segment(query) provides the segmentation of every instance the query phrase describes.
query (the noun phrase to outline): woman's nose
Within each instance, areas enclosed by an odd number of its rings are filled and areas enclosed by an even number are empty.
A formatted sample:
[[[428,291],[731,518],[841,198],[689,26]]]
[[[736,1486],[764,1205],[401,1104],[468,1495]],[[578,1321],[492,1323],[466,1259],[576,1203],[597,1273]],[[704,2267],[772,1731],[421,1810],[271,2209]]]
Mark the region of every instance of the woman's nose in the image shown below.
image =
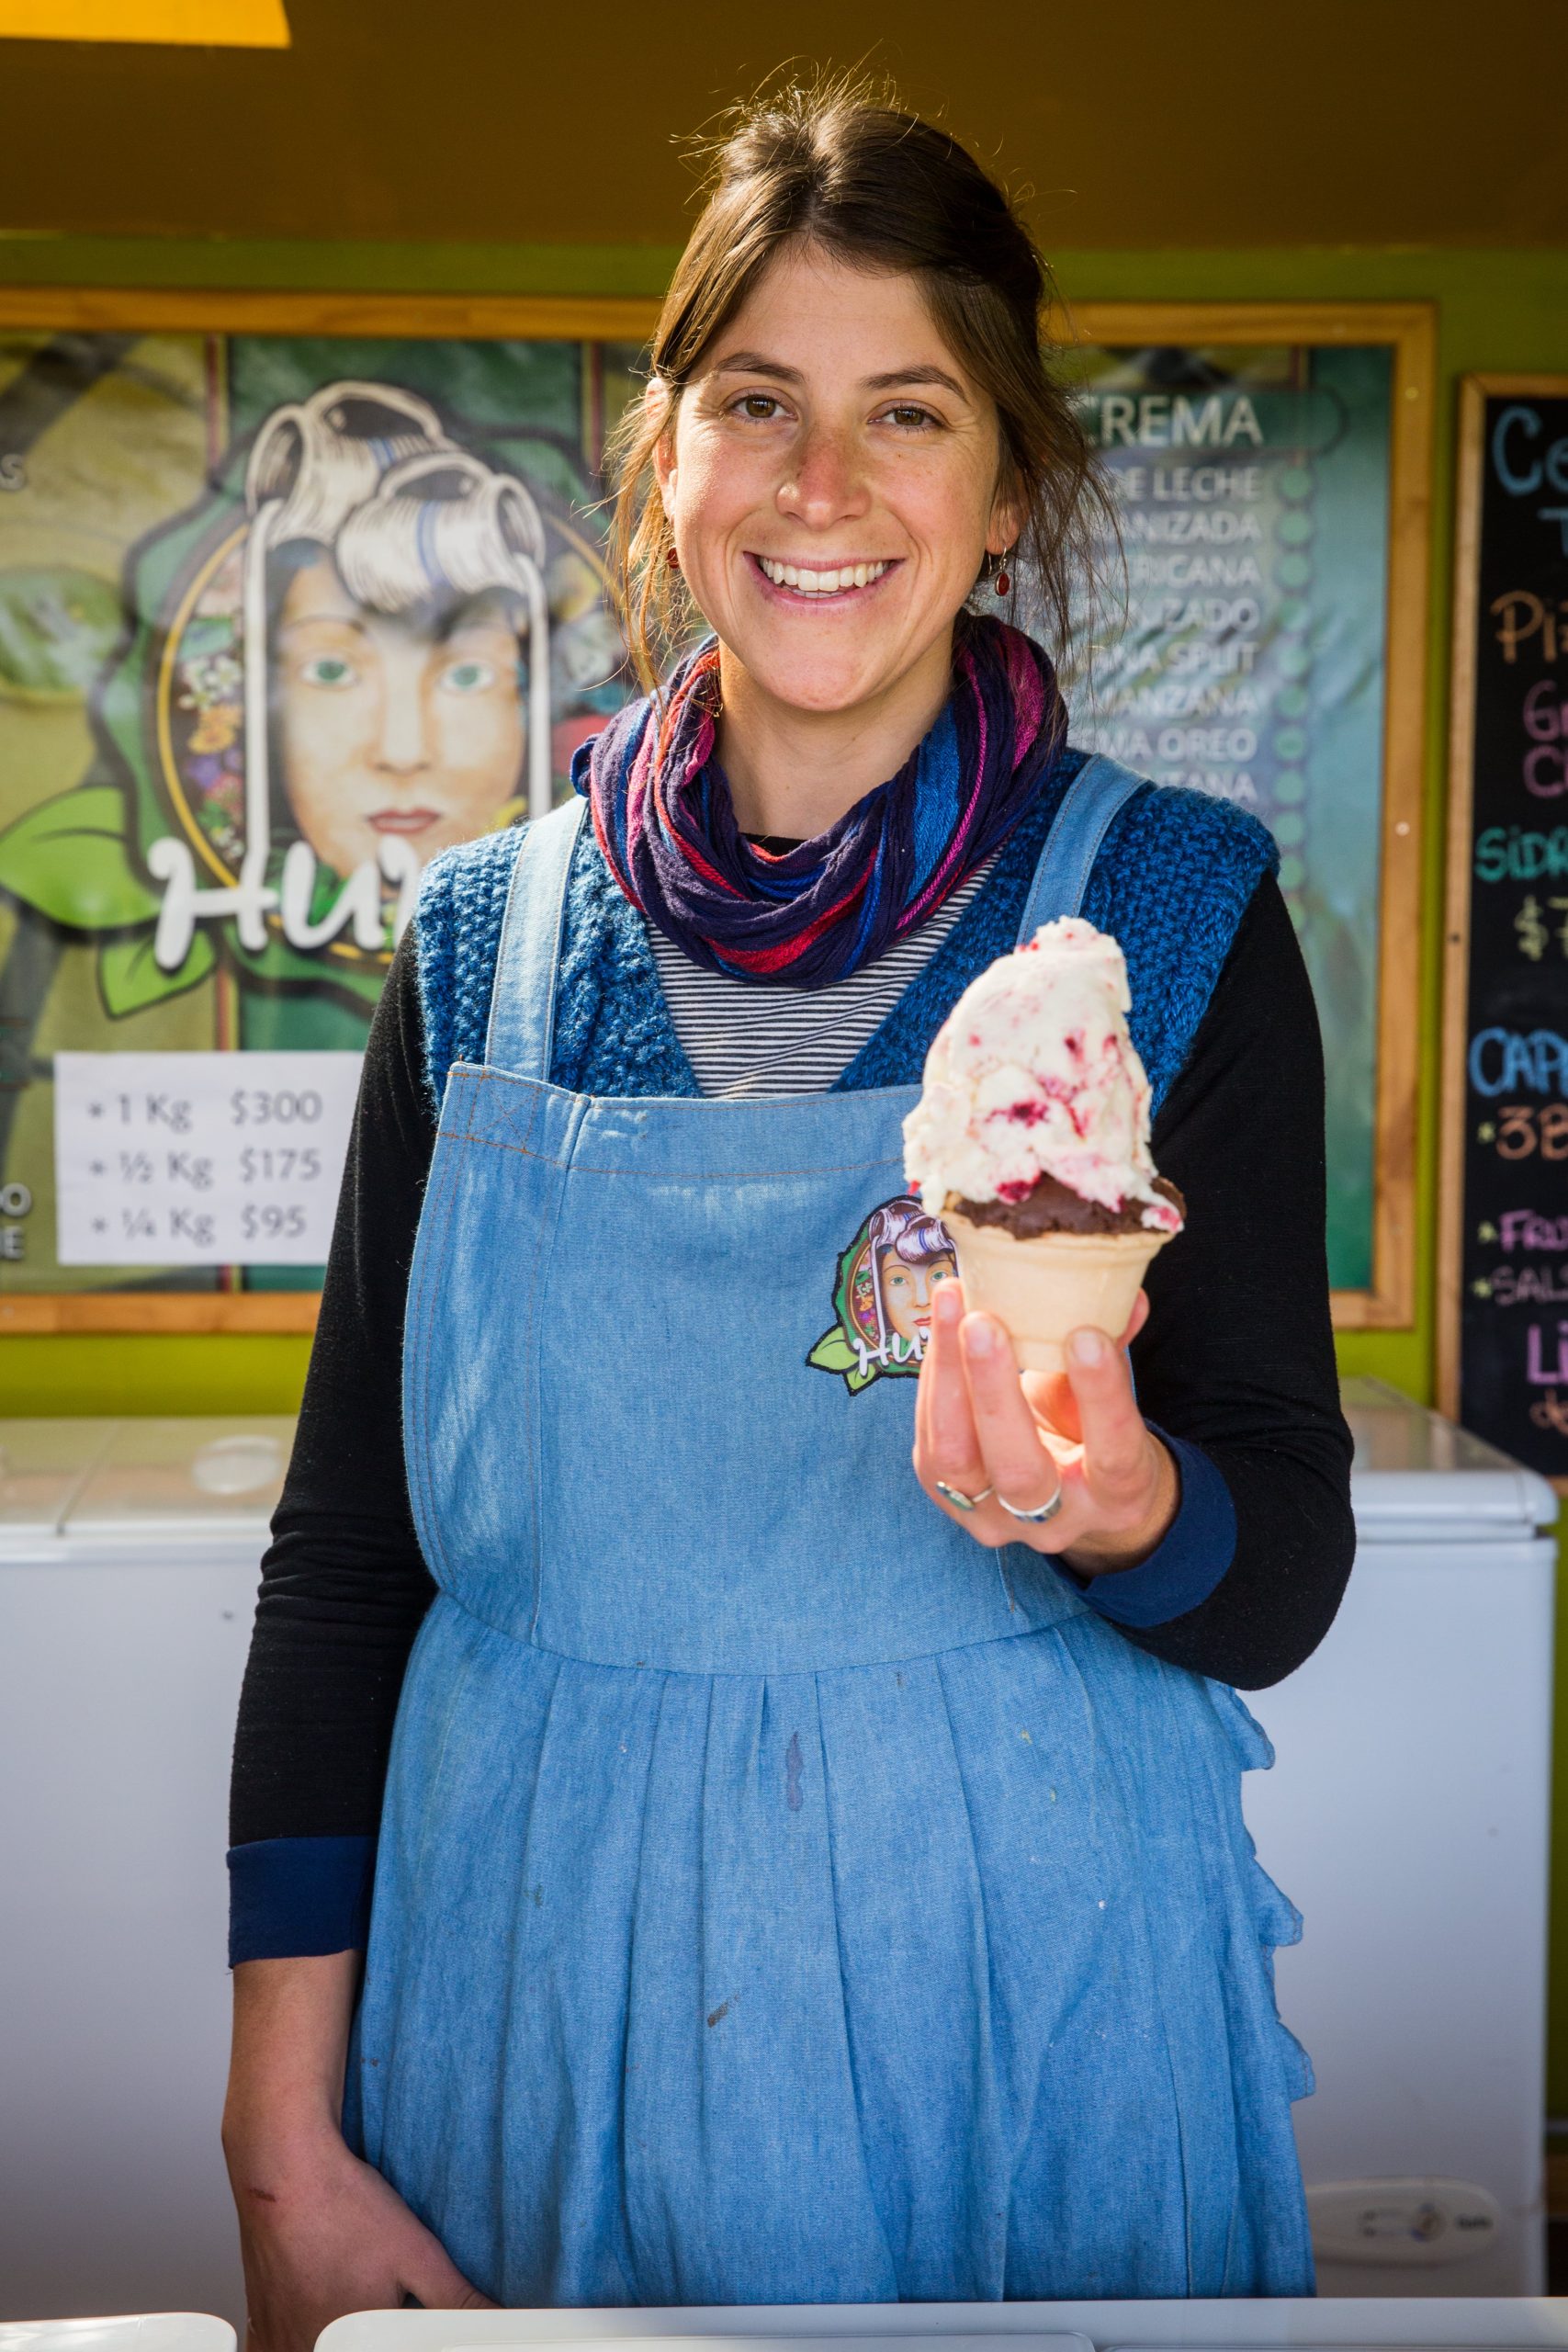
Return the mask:
[[[380,770],[400,775],[412,775],[431,765],[426,729],[422,674],[417,664],[388,663],[384,678],[384,695],[376,764]]]
[[[776,494],[779,510],[819,530],[840,521],[857,518],[867,511],[869,498],[852,437],[826,426],[808,427],[795,449],[795,463]]]

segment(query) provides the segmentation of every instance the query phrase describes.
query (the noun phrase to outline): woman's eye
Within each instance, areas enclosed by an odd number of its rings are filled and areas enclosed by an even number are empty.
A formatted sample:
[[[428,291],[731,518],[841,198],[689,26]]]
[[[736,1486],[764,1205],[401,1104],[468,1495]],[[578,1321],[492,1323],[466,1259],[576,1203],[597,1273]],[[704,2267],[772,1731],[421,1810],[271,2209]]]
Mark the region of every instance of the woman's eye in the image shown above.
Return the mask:
[[[325,688],[341,688],[352,684],[357,675],[352,664],[344,656],[320,655],[307,660],[302,667],[301,675],[306,684]]]
[[[916,403],[900,403],[884,413],[886,419],[905,430],[919,430],[935,424],[938,421],[931,412]]]
[[[465,660],[452,663],[443,674],[441,684],[448,690],[460,694],[472,694],[485,690],[494,683],[496,674],[491,665],[479,660]]]
[[[780,410],[780,404],[775,396],[757,392],[741,396],[735,405],[736,412],[750,420],[761,422],[772,421]]]

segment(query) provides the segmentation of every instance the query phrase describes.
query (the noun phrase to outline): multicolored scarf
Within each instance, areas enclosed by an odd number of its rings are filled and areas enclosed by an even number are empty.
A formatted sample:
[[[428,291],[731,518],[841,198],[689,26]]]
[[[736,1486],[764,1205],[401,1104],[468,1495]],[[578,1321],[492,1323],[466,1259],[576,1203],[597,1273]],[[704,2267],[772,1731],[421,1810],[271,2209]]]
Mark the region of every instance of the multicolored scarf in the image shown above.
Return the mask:
[[[1032,640],[995,618],[964,616],[955,645],[953,691],[941,717],[896,776],[863,797],[826,833],[778,854],[743,837],[715,750],[719,650],[711,643],[680,664],[662,699],[632,703],[573,758],[572,782],[589,801],[598,844],[626,899],[697,963],[719,974],[812,989],[845,978],[918,929],[1002,842],[1030,802],[1066,737],[1066,711],[1052,662]]]

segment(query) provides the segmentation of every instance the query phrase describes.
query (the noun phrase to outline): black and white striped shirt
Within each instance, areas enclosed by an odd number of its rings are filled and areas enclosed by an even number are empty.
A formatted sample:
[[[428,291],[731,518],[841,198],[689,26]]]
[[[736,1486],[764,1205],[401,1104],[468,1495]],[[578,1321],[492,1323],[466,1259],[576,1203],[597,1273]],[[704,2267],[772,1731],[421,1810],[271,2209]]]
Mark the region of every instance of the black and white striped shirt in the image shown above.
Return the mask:
[[[714,973],[691,960],[674,942],[650,922],[646,927],[671,1022],[704,1096],[733,1098],[827,1091],[880,1025],[906,988],[942,945],[985,883],[994,859],[987,859],[916,933],[849,977],[818,989],[770,986]]]

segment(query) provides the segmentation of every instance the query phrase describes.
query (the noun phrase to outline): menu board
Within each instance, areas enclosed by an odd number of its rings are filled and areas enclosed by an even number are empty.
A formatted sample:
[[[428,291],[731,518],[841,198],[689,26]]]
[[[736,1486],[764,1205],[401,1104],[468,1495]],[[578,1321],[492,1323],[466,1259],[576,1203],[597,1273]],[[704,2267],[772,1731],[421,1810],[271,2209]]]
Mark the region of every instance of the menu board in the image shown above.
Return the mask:
[[[1464,389],[1452,759],[1440,1401],[1463,1425],[1548,1476],[1568,1481],[1568,379],[1469,379]]]
[[[1321,346],[1297,344],[1093,349],[1083,355],[1080,407],[1118,500],[1125,619],[1084,667],[1076,734],[1142,775],[1229,798],[1269,825],[1281,850],[1279,878],[1333,1046],[1327,1064],[1328,1260],[1336,1291],[1365,1291],[1372,1284],[1378,1156],[1379,967],[1391,529],[1391,458],[1396,351],[1390,344]]]
[[[651,303],[12,289],[0,309],[0,1329],[306,1329],[311,1320],[367,1032],[426,864],[443,846],[536,813],[568,794],[570,755],[631,691],[605,567],[605,435],[639,385]],[[1118,496],[1127,594],[1073,662],[1075,734],[1154,778],[1227,797],[1271,825],[1329,1047],[1330,1270],[1341,1324],[1407,1320],[1411,1291],[1416,841],[1431,317],[1423,308],[1089,307],[1068,362],[1083,418]]]

